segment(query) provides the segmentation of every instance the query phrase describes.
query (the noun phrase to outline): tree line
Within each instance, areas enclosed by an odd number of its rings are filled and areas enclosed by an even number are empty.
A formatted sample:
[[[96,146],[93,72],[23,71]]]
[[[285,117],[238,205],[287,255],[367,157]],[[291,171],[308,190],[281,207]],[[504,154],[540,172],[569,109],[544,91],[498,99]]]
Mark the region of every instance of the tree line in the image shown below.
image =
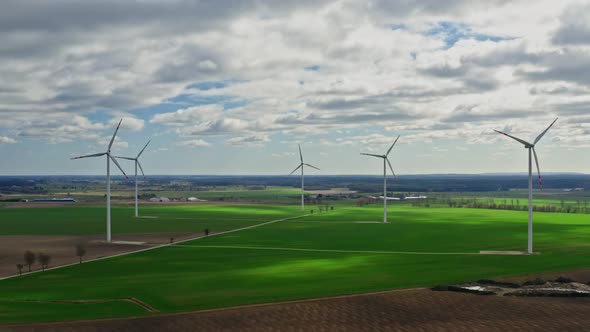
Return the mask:
[[[24,263],[20,263],[16,264],[19,275],[22,275],[24,267],[28,267],[28,272],[32,272],[32,268],[35,263],[38,263],[40,266],[42,271],[44,271],[49,267],[52,257],[49,255],[41,252],[36,254],[28,249],[23,255]],[[75,246],[75,253],[79,258],[79,264],[81,264],[83,256],[85,256],[87,251],[87,247],[86,243],[77,243]]]

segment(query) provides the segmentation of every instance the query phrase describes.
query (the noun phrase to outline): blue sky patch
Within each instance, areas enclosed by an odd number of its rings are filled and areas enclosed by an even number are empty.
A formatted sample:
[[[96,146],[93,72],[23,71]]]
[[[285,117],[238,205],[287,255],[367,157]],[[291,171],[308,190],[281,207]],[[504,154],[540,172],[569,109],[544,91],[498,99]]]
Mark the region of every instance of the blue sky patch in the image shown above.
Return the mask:
[[[512,38],[478,33],[473,31],[471,27],[462,23],[442,21],[435,24],[433,26],[430,30],[426,32],[426,36],[431,36],[442,39],[445,43],[447,49],[453,47],[460,39],[474,39],[480,41],[491,41],[495,42],[514,39]]]
[[[197,89],[203,91],[211,90],[216,89],[221,89],[231,85],[243,82],[244,81],[230,79],[228,80],[212,81],[208,81],[200,82],[188,85],[186,88],[189,89]]]

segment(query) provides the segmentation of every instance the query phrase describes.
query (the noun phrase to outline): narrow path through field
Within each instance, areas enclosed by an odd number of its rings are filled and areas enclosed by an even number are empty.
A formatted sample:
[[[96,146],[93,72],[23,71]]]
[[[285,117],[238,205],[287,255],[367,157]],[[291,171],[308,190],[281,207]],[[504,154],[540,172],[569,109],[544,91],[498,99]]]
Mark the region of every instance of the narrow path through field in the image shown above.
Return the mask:
[[[151,313],[156,313],[160,311],[146,303],[138,299],[133,297],[128,298],[105,299],[85,300],[49,300],[27,299],[0,299],[0,300],[4,301],[13,302],[22,302],[45,303],[70,304],[86,304],[105,303],[121,301],[128,302],[141,307],[147,311]]]
[[[378,254],[397,254],[420,255],[480,255],[479,252],[425,252],[399,251],[380,251],[358,250],[349,250],[327,249],[292,248],[276,247],[263,247],[241,246],[208,245],[195,245],[173,244],[170,246],[180,247],[203,248],[235,249],[260,250],[290,251],[320,252],[343,253],[355,253]]]

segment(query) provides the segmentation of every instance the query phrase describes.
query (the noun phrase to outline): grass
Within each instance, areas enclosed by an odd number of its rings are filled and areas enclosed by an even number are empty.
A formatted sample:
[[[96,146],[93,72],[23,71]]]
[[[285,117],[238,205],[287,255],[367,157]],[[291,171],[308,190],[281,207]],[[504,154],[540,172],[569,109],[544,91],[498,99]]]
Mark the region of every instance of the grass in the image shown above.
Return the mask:
[[[296,207],[282,206],[235,206],[203,205],[187,205],[183,206],[154,206],[140,207],[140,215],[158,217],[154,218],[134,218],[134,208],[122,207],[112,207],[112,233],[188,232],[200,232],[207,227],[212,231],[219,231],[228,230],[295,215],[299,213]],[[62,208],[10,208],[0,209],[0,225],[3,235],[63,235],[102,234],[106,232],[106,211],[104,207],[84,207],[70,206]]]
[[[338,208],[334,211],[189,242],[185,246],[169,247],[6,280],[0,282],[0,299],[74,300],[79,299],[108,299],[118,297],[135,297],[163,312],[173,312],[335,295],[408,287],[431,286],[435,284],[587,267],[590,253],[590,224],[586,215],[535,213],[535,250],[541,251],[542,255],[526,256],[373,254],[369,253],[240,249],[234,247],[281,248],[299,248],[333,250],[452,252],[476,253],[480,250],[525,250],[527,212],[472,209],[419,208],[392,206],[390,210],[390,223],[355,223],[359,221],[381,221],[382,209],[378,207]],[[40,314],[45,309],[36,303],[17,312],[13,311],[0,315],[0,323],[80,319],[81,312],[55,309],[51,317]],[[233,215],[246,216],[266,220],[277,215],[298,214],[297,210],[290,207],[220,207],[211,207],[211,218],[228,218]],[[116,312],[121,315],[134,315],[131,307]],[[104,317],[109,314],[107,309],[97,311],[95,317]],[[164,210],[162,214],[177,213]],[[83,315],[93,315],[91,310]]]
[[[31,321],[31,314],[35,317],[34,321],[39,321],[48,322],[55,321],[67,311],[69,316],[79,320],[84,319],[90,319],[118,317],[146,315],[146,310],[134,304],[124,301],[117,301],[102,303],[91,303],[83,304],[61,303],[33,302],[20,302],[0,300],[0,322],[7,324],[19,323]]]

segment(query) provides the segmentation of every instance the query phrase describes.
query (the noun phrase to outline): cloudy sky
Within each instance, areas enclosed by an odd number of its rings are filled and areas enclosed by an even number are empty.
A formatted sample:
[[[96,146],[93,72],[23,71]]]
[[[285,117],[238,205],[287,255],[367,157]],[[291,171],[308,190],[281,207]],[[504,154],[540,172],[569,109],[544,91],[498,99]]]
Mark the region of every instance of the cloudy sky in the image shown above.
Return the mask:
[[[149,174],[286,174],[298,164],[297,143],[301,143],[306,161],[323,169],[318,174],[379,174],[380,160],[362,157],[358,152],[383,153],[398,135],[402,135],[390,158],[398,174],[507,172],[526,171],[526,152],[519,144],[493,132],[497,128],[528,140],[540,133],[556,116],[560,119],[537,147],[543,172],[587,172],[590,162],[590,3],[575,1],[479,1],[405,1],[324,1],[220,0],[60,1],[4,0],[0,18],[0,175],[27,174],[104,174],[104,159],[68,160],[74,155],[104,151],[119,118],[125,118],[112,152],[123,155],[135,155],[150,137],[152,142],[144,154],[143,165]],[[123,164],[131,172],[132,164]]]

